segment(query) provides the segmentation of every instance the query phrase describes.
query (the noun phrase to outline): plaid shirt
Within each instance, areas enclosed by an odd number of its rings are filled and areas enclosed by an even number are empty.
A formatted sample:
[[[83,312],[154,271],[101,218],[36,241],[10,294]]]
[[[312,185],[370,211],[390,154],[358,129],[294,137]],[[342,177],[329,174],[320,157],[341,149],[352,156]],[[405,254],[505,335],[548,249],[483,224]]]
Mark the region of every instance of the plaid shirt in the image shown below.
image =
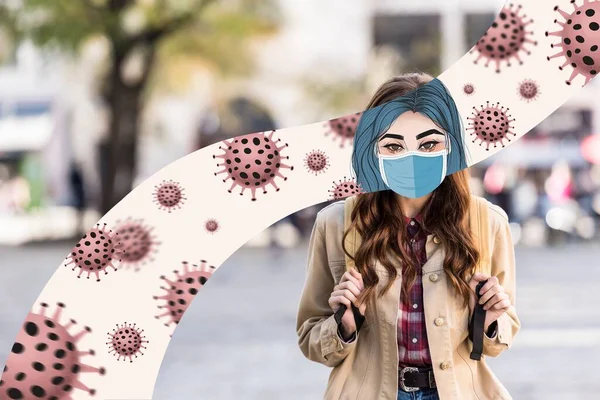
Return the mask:
[[[417,278],[409,293],[410,302],[401,301],[398,314],[397,335],[399,362],[399,366],[427,366],[431,365],[431,358],[428,344],[424,314],[423,302],[422,272],[421,268],[417,268]],[[409,241],[408,250],[416,259],[419,265],[423,266],[427,260],[426,250],[425,248],[427,237],[426,233],[421,227],[421,220],[419,215],[415,218],[411,219],[405,217],[407,228],[407,233]]]

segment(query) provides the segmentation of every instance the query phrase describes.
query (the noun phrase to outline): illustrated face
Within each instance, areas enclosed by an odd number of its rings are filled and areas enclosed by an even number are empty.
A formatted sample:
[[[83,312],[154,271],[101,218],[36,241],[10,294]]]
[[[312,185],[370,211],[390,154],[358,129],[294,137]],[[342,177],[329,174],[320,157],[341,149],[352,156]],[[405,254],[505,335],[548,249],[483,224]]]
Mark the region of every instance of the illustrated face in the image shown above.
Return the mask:
[[[379,139],[377,146],[379,154],[385,156],[398,156],[413,151],[427,153],[437,152],[446,149],[446,133],[431,120],[419,113],[409,111],[402,114]]]

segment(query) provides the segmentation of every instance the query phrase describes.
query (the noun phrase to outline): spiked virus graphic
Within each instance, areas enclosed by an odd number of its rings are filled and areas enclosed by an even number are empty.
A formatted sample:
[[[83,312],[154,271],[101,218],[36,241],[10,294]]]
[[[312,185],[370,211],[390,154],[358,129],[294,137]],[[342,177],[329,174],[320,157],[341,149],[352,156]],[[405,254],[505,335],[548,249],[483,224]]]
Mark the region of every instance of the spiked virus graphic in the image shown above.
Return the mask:
[[[219,230],[219,226],[218,221],[217,221],[214,219],[210,219],[205,222],[205,230],[210,233],[215,233]]]
[[[121,265],[126,268],[132,268],[136,271],[139,271],[140,267],[150,261],[153,261],[151,257],[157,250],[156,248],[160,243],[156,241],[156,237],[152,233],[153,229],[144,224],[142,220],[134,220],[130,218],[122,222],[117,222],[117,226],[115,230],[119,238],[119,242],[115,249],[122,251],[121,260]]]
[[[170,213],[176,209],[180,209],[187,199],[184,194],[184,190],[179,183],[170,180],[168,181],[164,181],[159,185],[155,186],[155,190],[153,194],[154,201],[158,206],[160,210],[166,210]]]
[[[232,193],[233,188],[237,186],[241,188],[240,196],[247,189],[251,190],[252,201],[256,200],[255,194],[257,189],[263,189],[263,195],[267,193],[266,186],[270,184],[279,192],[280,188],[274,182],[276,177],[287,180],[281,173],[282,168],[293,170],[293,166],[287,165],[281,162],[290,158],[281,156],[281,151],[289,145],[280,143],[281,139],[274,141],[273,136],[277,131],[273,130],[268,135],[263,132],[246,135],[227,140],[218,148],[224,152],[220,155],[213,155],[213,158],[219,158],[223,161],[216,165],[223,168],[214,175],[226,173],[227,177],[223,182],[232,179],[232,184],[227,192]]]
[[[506,62],[507,66],[511,67],[511,60],[517,60],[520,64],[524,64],[519,55],[520,52],[525,52],[528,56],[530,53],[526,48],[527,43],[537,45],[537,42],[529,38],[534,32],[527,30],[529,25],[534,21],[526,20],[526,15],[520,15],[521,6],[515,6],[513,4],[503,8],[498,15],[489,29],[475,45],[469,53],[477,52],[478,56],[474,62],[476,65],[482,59],[486,59],[485,68],[492,62],[496,64],[496,72],[500,72],[500,68],[501,62]]]
[[[513,121],[508,113],[509,109],[504,107],[499,104],[491,105],[487,102],[486,106],[481,105],[480,110],[473,106],[473,115],[467,119],[471,121],[468,129],[474,137],[473,144],[478,140],[480,146],[486,143],[486,149],[488,152],[491,143],[495,149],[498,143],[505,147],[504,141],[511,142],[510,136],[517,136],[512,130],[514,127],[510,126]]]
[[[330,200],[338,200],[343,199],[350,196],[364,192],[360,186],[354,179],[349,179],[346,177],[338,182],[334,182],[332,189],[330,191]]]
[[[146,349],[145,344],[149,343],[143,335],[143,331],[136,327],[136,324],[129,324],[126,322],[120,326],[118,323],[113,331],[108,333],[109,341],[105,344],[109,345],[109,354],[113,354],[117,359],[117,361],[129,359],[130,363],[133,362],[132,356],[133,357],[137,358],[139,354],[143,355],[141,349]]]
[[[521,99],[527,102],[530,102],[537,99],[540,94],[539,85],[534,80],[528,79],[521,82],[518,87],[517,93]]]
[[[107,268],[111,268],[116,271],[118,269],[113,265],[117,261],[121,261],[124,252],[119,248],[120,242],[117,234],[107,230],[105,223],[101,228],[98,223],[95,228],[91,229],[72,249],[70,255],[65,259],[69,261],[65,266],[74,265],[72,270],[79,268],[78,279],[86,271],[88,280],[91,274],[95,275],[97,281],[100,281],[100,272],[104,272],[105,275],[108,274]]]
[[[358,124],[362,114],[361,112],[341,117],[328,121],[325,125],[326,129],[325,136],[334,135],[334,139],[340,139],[340,147],[343,148],[346,143],[352,144]]]
[[[305,155],[304,163],[307,170],[310,173],[317,175],[324,172],[328,169],[329,165],[329,158],[323,151],[319,150],[314,150]]]
[[[209,265],[203,259],[200,266],[194,265],[191,268],[188,262],[183,262],[183,271],[174,271],[175,275],[174,279],[170,280],[163,276],[160,277],[166,282],[166,286],[160,286],[166,293],[161,296],[154,296],[154,300],[163,300],[164,304],[157,307],[165,311],[161,314],[154,317],[158,319],[163,317],[168,319],[164,326],[169,326],[172,324],[178,324],[187,308],[200,289],[212,275],[216,267]]]
[[[562,71],[565,66],[572,66],[572,74],[566,82],[569,86],[577,76],[582,75],[585,79],[584,86],[597,75],[600,68],[600,54],[598,50],[600,45],[600,0],[583,0],[583,4],[579,7],[574,0],[570,2],[575,9],[570,13],[562,10],[557,6],[553,9],[563,17],[563,22],[557,20],[553,21],[563,29],[553,32],[545,32],[546,36],[555,36],[561,39],[559,43],[551,45],[552,48],[557,47],[562,50],[546,59],[550,60],[561,57],[565,59],[564,63],[558,68]]]
[[[61,321],[61,314],[66,305],[59,303],[52,316],[45,315],[49,305],[45,303],[41,303],[41,311],[37,314],[32,312],[28,314],[9,355],[0,384],[0,399],[71,399],[75,390],[80,390],[86,392],[90,395],[94,395],[96,391],[87,387],[79,380],[82,373],[95,373],[105,375],[105,369],[92,367],[83,363],[82,359],[87,356],[95,354],[93,350],[83,351],[79,350],[79,343],[84,336],[92,330],[88,326],[76,333],[71,332],[76,322],[72,320],[65,324]]]
[[[466,83],[463,87],[463,91],[465,95],[470,96],[474,94],[475,92],[475,86],[471,83]]]

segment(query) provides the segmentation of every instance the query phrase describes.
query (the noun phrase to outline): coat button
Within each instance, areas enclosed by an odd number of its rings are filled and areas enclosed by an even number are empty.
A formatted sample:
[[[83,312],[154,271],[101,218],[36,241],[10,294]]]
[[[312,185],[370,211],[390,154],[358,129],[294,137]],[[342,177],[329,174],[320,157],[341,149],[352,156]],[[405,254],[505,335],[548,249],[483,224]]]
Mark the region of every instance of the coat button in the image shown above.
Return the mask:
[[[439,277],[438,274],[434,273],[430,274],[429,277],[430,281],[434,282],[438,281]]]
[[[434,324],[439,327],[440,325],[441,327],[444,323],[444,318],[439,317],[434,320]]]
[[[440,244],[441,242],[441,241],[438,236],[434,236],[433,238],[433,242],[436,244]]]
[[[445,361],[440,364],[440,368],[443,370],[445,370],[449,368],[450,368],[450,363],[447,361]]]

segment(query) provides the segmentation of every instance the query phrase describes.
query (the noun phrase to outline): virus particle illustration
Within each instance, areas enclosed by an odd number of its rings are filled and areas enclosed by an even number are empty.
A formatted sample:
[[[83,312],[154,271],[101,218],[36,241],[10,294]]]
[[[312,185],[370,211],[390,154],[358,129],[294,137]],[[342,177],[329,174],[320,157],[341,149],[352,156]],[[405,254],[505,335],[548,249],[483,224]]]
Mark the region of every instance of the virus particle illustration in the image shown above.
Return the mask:
[[[519,15],[522,6],[511,5],[502,9],[488,30],[469,52],[471,53],[475,52],[479,54],[473,63],[477,64],[482,59],[486,59],[485,68],[493,61],[496,65],[496,72],[500,72],[500,65],[504,60],[509,68],[513,59],[523,64],[519,54],[522,51],[529,55],[530,53],[526,48],[527,43],[537,45],[537,42],[529,38],[534,33],[526,29],[533,21],[531,20],[525,21],[526,15]]]
[[[88,366],[81,361],[83,357],[95,354],[93,350],[81,351],[78,347],[80,340],[91,331],[90,327],[85,327],[77,333],[72,333],[72,327],[77,323],[72,319],[66,324],[62,325],[60,318],[65,305],[60,302],[52,316],[45,315],[49,305],[45,303],[41,303],[41,312],[38,314],[31,312],[27,315],[26,319],[14,343],[0,382],[0,399],[72,399],[74,390],[80,390],[92,395],[96,393],[95,389],[90,389],[79,380],[82,373],[95,373],[105,375],[105,369]]]
[[[218,221],[214,219],[210,219],[205,222],[205,230],[210,233],[212,234],[217,232],[218,231],[220,226],[219,225]]]
[[[176,277],[172,280],[168,279],[164,276],[160,276],[168,285],[160,287],[167,293],[161,296],[154,296],[154,300],[163,300],[164,304],[157,307],[165,311],[161,314],[154,317],[158,319],[164,317],[168,319],[164,326],[175,325],[179,323],[185,311],[200,289],[212,275],[215,269],[214,266],[208,265],[206,261],[202,260],[200,266],[194,265],[191,268],[188,262],[183,262],[183,271],[174,271]]]
[[[131,218],[121,222],[117,222],[115,230],[119,238],[119,242],[115,249],[122,251],[121,260],[121,265],[126,268],[133,268],[135,271],[139,271],[140,267],[146,263],[154,260],[150,257],[157,252],[156,248],[160,243],[156,241],[156,237],[152,234],[153,228],[146,226],[142,220],[133,220]]]
[[[155,190],[153,194],[154,201],[158,206],[160,210],[166,210],[170,213],[176,209],[180,209],[187,199],[184,194],[184,190],[179,183],[170,180],[168,181],[164,181],[159,185],[155,186]]]
[[[517,136],[512,131],[513,127],[509,125],[514,121],[508,113],[509,109],[504,107],[499,104],[491,105],[487,102],[486,106],[481,105],[480,110],[473,106],[473,115],[468,117],[470,134],[474,137],[473,144],[478,140],[480,146],[486,143],[486,150],[488,151],[491,144],[496,148],[498,143],[505,147],[504,141],[511,142],[510,136]]]
[[[572,68],[572,74],[566,82],[569,86],[578,75],[582,75],[585,79],[584,86],[595,77],[600,69],[600,53],[598,49],[600,45],[600,0],[584,0],[582,6],[577,6],[574,0],[570,2],[575,9],[570,13],[562,10],[557,6],[553,9],[563,17],[565,22],[553,21],[563,29],[553,32],[545,32],[546,36],[556,36],[561,39],[560,43],[552,44],[551,48],[558,47],[562,51],[546,58],[550,60],[560,57],[566,58],[564,63],[558,68],[562,71],[569,64]]]
[[[338,182],[334,182],[332,189],[330,191],[330,200],[338,200],[343,199],[350,196],[364,192],[358,183],[353,179],[349,179],[345,177]]]
[[[116,324],[116,329],[108,333],[109,340],[106,344],[110,346],[109,354],[113,354],[117,358],[117,362],[123,359],[124,362],[128,358],[130,362],[133,362],[132,357],[138,358],[138,354],[144,355],[141,350],[146,349],[145,344],[149,343],[143,335],[143,331],[136,327],[136,324],[129,324],[126,322],[121,325]]]
[[[326,171],[329,166],[329,158],[323,151],[319,150],[314,150],[306,154],[304,161],[305,166],[308,172],[317,175]]]
[[[271,185],[279,192],[280,188],[274,182],[276,177],[288,180],[281,173],[281,168],[295,169],[281,162],[290,158],[281,156],[281,152],[288,144],[279,144],[281,139],[274,141],[273,136],[276,131],[274,130],[267,134],[263,132],[245,135],[224,141],[222,146],[218,148],[224,152],[220,155],[213,155],[213,158],[219,158],[224,160],[216,166],[224,168],[214,174],[216,175],[224,173],[228,176],[223,182],[232,179],[232,184],[227,192],[232,193],[233,188],[237,186],[241,188],[240,196],[248,187],[251,191],[252,201],[256,200],[255,194],[257,189],[263,189],[263,195],[267,193],[266,186]]]
[[[362,112],[361,112],[333,119],[325,123],[326,130],[325,135],[327,136],[332,135],[340,140],[340,147],[343,148],[346,143],[352,144],[358,124],[361,118]]]
[[[521,82],[518,87],[517,93],[521,99],[527,102],[530,102],[537,99],[539,97],[540,93],[539,85],[534,80],[528,79]]]
[[[475,92],[475,86],[471,83],[467,83],[463,85],[463,93],[468,96],[470,96],[474,94]]]
[[[116,271],[117,269],[114,265],[115,261],[120,261],[124,253],[119,248],[120,242],[117,234],[107,230],[105,223],[102,227],[98,224],[87,233],[82,238],[72,249],[70,254],[65,259],[69,261],[64,266],[74,265],[72,270],[79,268],[78,279],[86,271],[88,280],[91,274],[95,275],[97,281],[100,281],[100,272],[108,273],[107,269],[111,268]]]

